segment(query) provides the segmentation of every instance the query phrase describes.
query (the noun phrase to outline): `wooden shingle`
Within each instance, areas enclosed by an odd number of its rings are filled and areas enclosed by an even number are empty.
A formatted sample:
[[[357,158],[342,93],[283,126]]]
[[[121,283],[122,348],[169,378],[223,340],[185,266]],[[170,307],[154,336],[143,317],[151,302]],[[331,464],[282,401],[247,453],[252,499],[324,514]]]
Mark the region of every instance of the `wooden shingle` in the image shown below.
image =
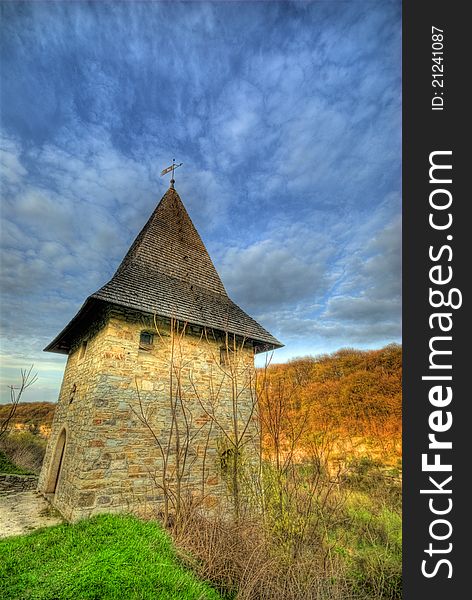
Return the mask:
[[[264,351],[282,346],[272,335],[234,303],[230,299],[207,251],[176,190],[171,187],[165,194],[132,245],[111,280],[88,298],[77,314],[65,328],[44,350],[53,352],[68,353],[75,337],[79,334],[86,322],[90,322],[99,305],[108,304],[117,305],[146,313],[174,319],[242,337],[253,343],[256,351]]]

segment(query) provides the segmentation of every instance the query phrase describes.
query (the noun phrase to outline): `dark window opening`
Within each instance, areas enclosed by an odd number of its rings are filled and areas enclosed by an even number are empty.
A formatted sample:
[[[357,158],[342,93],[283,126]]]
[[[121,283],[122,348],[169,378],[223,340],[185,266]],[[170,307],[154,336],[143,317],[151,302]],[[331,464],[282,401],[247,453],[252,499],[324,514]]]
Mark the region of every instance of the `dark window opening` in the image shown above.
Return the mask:
[[[152,333],[146,332],[141,332],[140,337],[140,344],[139,344],[141,349],[149,349],[153,344],[154,335]]]
[[[71,389],[69,400],[69,404],[71,404],[73,402],[77,389],[77,385],[74,383]]]

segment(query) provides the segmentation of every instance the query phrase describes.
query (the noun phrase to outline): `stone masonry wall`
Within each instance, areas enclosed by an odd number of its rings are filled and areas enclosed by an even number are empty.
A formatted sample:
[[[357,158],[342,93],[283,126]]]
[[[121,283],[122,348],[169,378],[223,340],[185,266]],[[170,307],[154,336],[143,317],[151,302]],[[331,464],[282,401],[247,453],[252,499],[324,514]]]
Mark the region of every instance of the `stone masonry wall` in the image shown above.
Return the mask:
[[[222,502],[228,491],[222,471],[221,455],[230,447],[236,425],[240,436],[247,423],[245,454],[253,453],[256,423],[252,410],[253,353],[251,347],[207,335],[199,328],[189,326],[172,335],[169,323],[157,322],[136,312],[114,308],[109,310],[102,320],[78,342],[69,357],[38,489],[46,492],[57,441],[64,427],[67,438],[61,471],[53,503],[70,520],[102,512],[132,511],[142,513],[162,510],[165,495],[174,497],[180,484],[182,498],[198,500],[208,509]],[[140,334],[144,331],[154,334],[152,346],[140,346]],[[220,357],[221,348],[228,344],[231,350]],[[88,341],[85,352],[82,343],[86,337]],[[165,487],[172,491],[164,495]]]
[[[47,492],[50,478],[52,464],[61,432],[66,431],[66,446],[54,501],[57,507],[66,518],[71,518],[73,508],[79,504],[81,491],[80,474],[85,467],[85,457],[83,456],[84,442],[87,438],[93,413],[93,398],[97,383],[97,374],[96,355],[100,353],[106,328],[107,316],[101,315],[94,327],[83,334],[72,349],[68,357],[60,392],[41,472],[39,478],[38,487],[40,491]],[[85,340],[88,344],[84,350],[83,346]]]
[[[0,495],[8,495],[29,490],[33,490],[37,487],[38,477],[35,475],[29,475],[7,474],[0,473]]]

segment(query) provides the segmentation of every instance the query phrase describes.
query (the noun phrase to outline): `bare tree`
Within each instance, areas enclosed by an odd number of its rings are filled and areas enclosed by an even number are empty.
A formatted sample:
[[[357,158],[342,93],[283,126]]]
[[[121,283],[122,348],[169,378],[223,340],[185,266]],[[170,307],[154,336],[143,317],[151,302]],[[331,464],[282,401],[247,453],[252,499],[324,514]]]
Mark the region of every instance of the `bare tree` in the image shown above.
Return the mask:
[[[261,428],[262,443],[266,448],[267,459],[274,466],[280,518],[284,511],[284,482],[293,467],[300,438],[306,431],[308,413],[306,409],[302,411],[293,410],[301,387],[298,381],[289,381],[283,376],[274,378],[268,376],[268,364],[262,371],[258,381],[257,391],[259,396],[259,413]]]
[[[213,368],[210,375],[209,388],[203,396],[191,375],[191,382],[194,393],[203,411],[221,435],[223,442],[220,450],[221,466],[228,476],[233,507],[236,520],[240,517],[242,507],[241,500],[241,488],[244,471],[243,465],[245,448],[254,435],[251,427],[257,419],[257,396],[255,390],[255,376],[253,364],[245,364],[244,354],[246,349],[246,339],[226,332],[219,346],[219,356],[215,352],[212,338],[204,331],[211,357],[210,361]]]
[[[32,372],[34,366],[33,364],[27,369],[21,369],[21,381],[19,386],[10,385],[10,408],[5,418],[0,423],[0,438],[7,433],[10,424],[16,412],[19,403],[26,389],[27,389],[37,381],[38,375]]]
[[[162,466],[157,472],[149,472],[157,488],[161,490],[163,497],[163,520],[165,525],[169,525],[172,514],[172,520],[178,528],[184,511],[184,505],[191,497],[184,484],[197,457],[192,446],[206,424],[195,426],[192,413],[185,400],[186,393],[184,375],[190,363],[183,350],[183,340],[187,333],[187,323],[182,323],[173,318],[170,319],[169,336],[165,335],[154,315],[154,330],[158,336],[162,347],[167,344],[168,350],[167,361],[169,373],[166,395],[169,406],[169,414],[168,427],[158,432],[149,410],[143,402],[137,381],[136,380],[137,407],[130,405],[132,411],[149,432],[159,452]],[[211,422],[203,451],[202,478],[201,489],[203,498],[205,490],[205,464],[211,429]]]

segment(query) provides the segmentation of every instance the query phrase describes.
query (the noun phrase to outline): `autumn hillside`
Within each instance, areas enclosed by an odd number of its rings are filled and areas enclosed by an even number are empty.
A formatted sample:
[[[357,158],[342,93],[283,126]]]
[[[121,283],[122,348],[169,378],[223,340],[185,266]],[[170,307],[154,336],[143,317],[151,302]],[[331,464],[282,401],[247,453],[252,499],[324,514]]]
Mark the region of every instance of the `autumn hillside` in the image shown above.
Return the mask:
[[[56,404],[47,402],[24,402],[17,405],[13,418],[10,423],[10,428],[14,431],[29,431],[33,433],[37,433],[45,437],[49,436],[54,415]],[[6,418],[10,412],[11,405],[7,404],[0,404],[0,423]]]
[[[392,465],[398,465],[401,455],[401,412],[402,346],[391,344],[379,350],[363,351],[352,349],[339,350],[335,354],[296,359],[284,364],[275,364],[259,371],[258,382],[261,400],[261,412],[265,446],[273,449],[278,444],[287,452],[291,448],[304,449],[301,453],[330,452],[330,459],[347,460],[353,456],[367,456]]]

